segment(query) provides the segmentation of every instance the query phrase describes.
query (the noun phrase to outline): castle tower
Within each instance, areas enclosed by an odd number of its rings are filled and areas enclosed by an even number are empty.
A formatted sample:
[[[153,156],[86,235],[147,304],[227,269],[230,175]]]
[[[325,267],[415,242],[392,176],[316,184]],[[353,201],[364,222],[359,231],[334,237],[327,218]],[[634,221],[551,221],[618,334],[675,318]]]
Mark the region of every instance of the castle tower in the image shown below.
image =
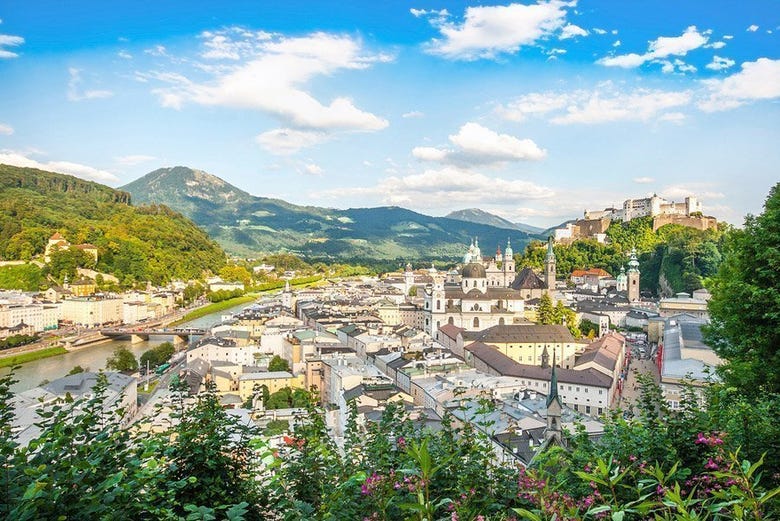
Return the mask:
[[[630,259],[628,263],[629,268],[627,274],[627,287],[628,299],[631,303],[640,301],[640,277],[639,264],[637,257],[636,249],[633,248],[630,255]]]
[[[545,259],[545,268],[544,281],[547,292],[551,297],[555,288],[556,272],[556,259],[553,248],[553,238],[551,235],[548,239],[548,244],[547,253]]]
[[[544,434],[545,440],[551,443],[554,442],[562,446],[562,427],[561,422],[562,402],[558,394],[555,353],[554,353],[551,373],[550,388],[546,403],[547,411],[547,427]]]

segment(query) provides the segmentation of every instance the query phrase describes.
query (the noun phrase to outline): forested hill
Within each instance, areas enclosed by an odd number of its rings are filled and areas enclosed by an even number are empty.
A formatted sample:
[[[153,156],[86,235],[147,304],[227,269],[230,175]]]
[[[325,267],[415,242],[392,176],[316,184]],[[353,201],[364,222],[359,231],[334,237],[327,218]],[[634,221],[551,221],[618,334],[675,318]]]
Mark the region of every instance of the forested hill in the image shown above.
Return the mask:
[[[610,244],[601,244],[593,240],[578,240],[569,245],[559,244],[554,246],[558,279],[567,279],[574,269],[602,268],[614,276],[618,275],[622,266],[627,268],[628,255],[632,248],[637,249],[640,266],[640,284],[642,291],[658,295],[671,295],[680,291],[690,292],[703,287],[705,279],[714,275],[717,271],[722,259],[724,239],[727,233],[726,224],[721,224],[718,229],[699,230],[674,224],[666,225],[653,232],[651,218],[638,218],[627,223],[613,222],[606,232]],[[517,257],[518,267],[530,266],[536,269],[542,269],[546,252],[546,244],[538,242],[529,244],[525,251]]]
[[[174,278],[199,278],[205,270],[217,271],[225,262],[225,253],[207,234],[182,215],[162,205],[133,207],[128,193],[70,176],[28,168],[0,165],[0,260],[42,260],[49,238],[57,231],[72,245],[90,243],[98,248],[98,263],[87,254],[76,248],[58,252],[39,276],[51,275],[58,280],[75,274],[75,267],[86,267],[114,275],[124,284],[148,281],[158,284]]]

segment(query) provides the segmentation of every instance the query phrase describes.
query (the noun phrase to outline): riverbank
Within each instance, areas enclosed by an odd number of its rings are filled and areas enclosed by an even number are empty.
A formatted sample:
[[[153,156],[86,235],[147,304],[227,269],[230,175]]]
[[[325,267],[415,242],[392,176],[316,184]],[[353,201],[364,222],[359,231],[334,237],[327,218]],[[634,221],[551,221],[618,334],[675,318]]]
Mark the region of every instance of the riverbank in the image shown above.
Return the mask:
[[[51,347],[1,358],[0,359],[0,367],[11,367],[36,360],[64,354],[68,352],[64,347]]]
[[[257,298],[257,294],[250,294],[219,302],[210,304],[207,305],[194,310],[177,320],[167,325],[170,327],[175,327],[183,323],[200,318],[207,315],[228,309],[235,306],[255,301]]]

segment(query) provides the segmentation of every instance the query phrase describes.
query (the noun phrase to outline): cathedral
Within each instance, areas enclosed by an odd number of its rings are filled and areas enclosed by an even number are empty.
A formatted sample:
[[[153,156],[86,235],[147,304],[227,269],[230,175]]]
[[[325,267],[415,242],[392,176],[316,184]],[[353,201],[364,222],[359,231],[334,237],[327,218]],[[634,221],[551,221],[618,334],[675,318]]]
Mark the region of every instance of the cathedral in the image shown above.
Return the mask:
[[[434,275],[434,283],[425,288],[424,301],[425,331],[437,339],[441,325],[450,324],[469,331],[480,331],[496,325],[518,324],[525,321],[525,301],[539,298],[545,293],[551,294],[555,284],[555,258],[550,241],[545,262],[544,280],[535,274],[529,267],[516,274],[512,248],[509,240],[502,256],[499,247],[495,257],[482,258],[478,240],[474,240],[463,258],[463,264],[460,270],[452,270],[445,276],[440,274]]]

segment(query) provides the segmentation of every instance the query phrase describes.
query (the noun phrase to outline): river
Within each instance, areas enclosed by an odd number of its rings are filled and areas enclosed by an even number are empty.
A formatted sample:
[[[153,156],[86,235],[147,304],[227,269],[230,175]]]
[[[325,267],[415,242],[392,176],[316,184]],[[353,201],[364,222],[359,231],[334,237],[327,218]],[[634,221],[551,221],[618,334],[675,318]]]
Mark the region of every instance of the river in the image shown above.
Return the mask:
[[[11,387],[11,391],[18,392],[30,389],[39,385],[46,380],[50,381],[64,376],[74,367],[78,365],[86,370],[95,371],[105,368],[106,362],[116,348],[120,346],[125,346],[138,358],[146,351],[165,341],[165,337],[159,338],[149,341],[131,344],[129,340],[119,340],[96,344],[72,351],[65,354],[33,361],[21,365],[14,374],[15,379],[19,381]],[[229,309],[213,313],[186,323],[179,327],[207,328],[219,323],[222,315],[239,312],[252,303],[245,303]],[[0,369],[0,375],[5,375],[10,372],[10,368],[4,367]]]

